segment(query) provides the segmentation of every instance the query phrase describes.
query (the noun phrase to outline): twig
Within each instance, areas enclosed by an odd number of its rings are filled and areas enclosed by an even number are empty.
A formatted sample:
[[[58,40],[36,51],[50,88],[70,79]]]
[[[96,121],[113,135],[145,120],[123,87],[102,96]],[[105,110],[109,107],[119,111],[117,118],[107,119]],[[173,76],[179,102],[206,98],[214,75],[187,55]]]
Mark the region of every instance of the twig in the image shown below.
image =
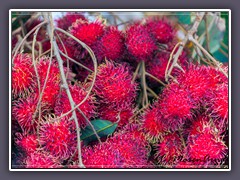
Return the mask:
[[[184,48],[189,39],[189,36],[192,36],[195,32],[196,34],[199,25],[202,20],[205,13],[206,12],[200,12],[198,13],[197,14],[196,19],[192,27],[188,32],[184,39],[183,40],[180,47],[179,46],[178,50],[175,55],[174,58],[173,62],[171,66],[167,72],[166,76],[165,77],[166,81],[168,82],[169,77],[172,77],[168,75],[171,75],[172,69],[176,66],[179,56],[181,55]]]
[[[209,46],[210,42],[210,37],[209,36],[208,27],[207,16],[204,16],[205,25],[206,39],[206,47],[209,52],[210,50],[210,44]]]
[[[131,82],[133,83],[135,81],[139,71],[141,63],[138,63],[137,67],[133,75],[132,81]]]
[[[141,78],[142,81],[141,82],[143,90],[144,95],[143,96],[143,102],[144,106],[148,105],[148,97],[147,92],[146,77],[145,63],[146,62],[142,61],[142,80]],[[145,103],[144,105],[144,101],[145,99]]]
[[[61,77],[62,81],[62,84],[65,89],[70,102],[71,108],[71,109],[75,109],[74,108],[75,104],[72,97],[67,81],[65,75],[64,71],[63,62],[61,58],[60,54],[58,51],[58,47],[55,39],[53,39],[52,43],[53,49],[54,47],[54,52],[56,56],[58,63]],[[75,122],[77,135],[77,142],[78,154],[79,166],[80,168],[84,168],[85,167],[83,163],[82,164],[81,149],[80,131],[79,123],[78,125],[78,120],[76,115],[76,111],[74,110],[73,111],[72,116]],[[54,27],[51,26],[53,23],[47,25],[47,30],[49,35],[54,31]],[[48,19],[52,22],[52,17],[50,13],[46,14],[48,15],[44,15],[44,17],[46,20]]]
[[[158,96],[152,89],[147,86],[147,90],[156,98],[158,98]]]
[[[147,72],[146,71],[146,75],[152,78],[164,86],[166,86],[166,84],[156,77],[151,74]]]
[[[44,21],[36,26],[30,31],[29,31],[19,44],[15,50],[16,51],[11,52],[14,53],[13,59],[12,60],[12,64],[14,64],[14,60],[20,48],[27,38],[38,28],[48,23],[48,21],[44,20],[46,21]]]
[[[209,52],[205,50],[198,42],[198,41],[193,38],[194,37],[190,35],[189,38],[190,41],[192,42],[198,47],[203,51],[201,52],[204,52],[212,61],[219,69],[226,77],[228,77],[227,73],[221,68],[219,64],[220,64],[215,58],[208,53]]]

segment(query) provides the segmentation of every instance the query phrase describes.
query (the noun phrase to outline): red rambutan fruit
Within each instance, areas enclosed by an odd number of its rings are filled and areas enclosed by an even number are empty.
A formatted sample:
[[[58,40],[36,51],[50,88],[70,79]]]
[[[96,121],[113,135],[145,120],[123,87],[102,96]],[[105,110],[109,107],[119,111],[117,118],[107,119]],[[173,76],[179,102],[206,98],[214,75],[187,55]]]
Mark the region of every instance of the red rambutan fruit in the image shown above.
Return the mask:
[[[62,114],[66,113],[71,110],[71,106],[69,100],[69,99],[65,91],[63,91],[59,96],[56,102],[56,105],[54,109],[55,113],[60,116]],[[95,110],[96,108],[94,102],[95,99],[93,95],[90,94],[90,95],[84,103],[79,106],[79,108],[85,115],[88,119],[89,120],[93,117],[95,116]],[[87,95],[86,86],[85,88],[83,84],[82,88],[79,84],[74,84],[76,85],[70,85],[69,87],[73,100],[76,105],[82,102],[86,95]],[[78,111],[76,111],[77,116],[79,124],[79,126],[84,128],[87,124],[87,122],[83,115]],[[67,116],[70,118],[72,113],[71,113]]]
[[[17,138],[15,140],[16,143],[19,148],[20,148],[28,155],[36,151],[38,147],[37,136],[36,134],[28,134],[30,135],[26,134],[24,135],[20,133],[18,133],[16,134]]]
[[[12,113],[14,117],[17,121],[21,127],[22,130],[27,133],[31,132],[35,132],[37,124],[38,115],[33,119],[34,114],[36,110],[38,101],[35,95],[30,96],[26,98],[20,98],[18,101],[14,102],[12,109]],[[42,116],[44,113],[44,111],[46,111],[44,104],[43,103],[41,110],[42,108]]]
[[[183,155],[184,147],[181,138],[177,132],[176,132],[169,134],[165,135],[157,146],[157,152],[156,157],[157,157],[160,164],[167,167],[170,167],[181,159]]]
[[[60,168],[63,166],[60,163],[56,158],[45,152],[34,152],[32,153],[26,157],[25,162],[25,168]]]
[[[33,68],[31,56],[27,54],[18,54],[14,60],[14,62],[12,70],[12,93],[14,97],[18,96],[22,96],[29,93],[35,83],[34,84],[35,75],[34,68]]]
[[[63,118],[60,120],[52,122],[53,118],[50,118],[45,121],[47,122],[43,122],[40,128],[39,134],[40,136],[40,144],[41,144],[44,151],[48,152],[55,157],[59,159],[64,160],[68,159],[74,152],[77,147],[76,134],[73,130],[73,122],[69,121],[69,119],[67,118]]]
[[[100,37],[104,34],[104,25],[98,20],[94,22],[89,22],[82,20],[78,21],[78,20],[74,23],[73,23],[70,29],[70,33],[77,38],[86,44],[91,47],[91,46],[95,44]]]
[[[56,20],[57,26],[60,28],[64,30],[68,30],[68,29],[72,24],[73,23],[77,21],[79,19],[85,21],[86,21],[86,19],[83,14],[75,12],[74,13],[72,12],[67,12],[64,16]]]
[[[48,77],[44,91],[41,101],[41,102],[46,104],[53,108],[55,104],[57,97],[58,94],[60,90],[60,82],[61,82],[59,69],[56,61],[52,61],[51,65],[50,66],[50,70],[48,76]],[[40,78],[40,81],[41,93],[43,88],[47,77],[47,73],[50,62],[50,61],[47,57],[47,59],[42,58],[44,59],[40,59],[40,61],[37,66],[39,78]],[[35,87],[35,93],[36,91],[39,96],[40,94],[38,88],[39,87]]]
[[[227,153],[227,147],[223,141],[222,138],[216,128],[214,128],[213,123],[210,122],[208,118],[204,116],[199,116],[193,123],[189,130],[188,129],[189,134],[187,140],[187,154],[190,159],[195,160],[200,160],[205,162],[209,161],[213,163],[218,163],[226,157]]]
[[[155,39],[152,37],[144,26],[137,23],[136,23],[127,28],[126,33],[125,43],[129,54],[135,58],[135,61],[139,62],[142,61],[146,61],[150,60],[153,56],[154,55],[154,51],[157,50],[157,47]]]
[[[105,142],[101,144],[97,144],[92,148],[89,147],[83,148],[83,161],[84,165],[88,168],[141,168],[145,167],[149,165],[147,158],[148,158],[148,151],[146,147],[144,145],[140,138],[135,138],[135,140],[131,134],[121,132],[116,134]]]
[[[181,88],[178,84],[174,83],[171,83],[164,89],[162,94],[161,95],[162,98],[159,102],[160,111],[163,116],[164,119],[167,119],[167,123],[169,127],[169,129],[174,131],[175,130],[179,129],[186,121],[192,117],[193,113],[192,111],[195,107],[190,95],[186,89]]]
[[[156,107],[156,103],[150,108],[146,109],[142,116],[142,125],[141,125],[143,130],[146,134],[145,135],[148,140],[153,142],[153,143],[159,140],[162,136],[163,135],[168,132],[168,127],[165,119],[163,118],[161,113],[160,112],[158,107]]]
[[[148,31],[152,34],[154,38],[156,38],[159,43],[166,43],[170,42],[173,38],[175,33],[173,28],[171,24],[169,22],[168,23],[166,17],[165,19],[155,18],[148,18],[145,25]]]
[[[122,32],[120,32],[115,26],[111,26],[107,28],[106,29],[103,35],[97,42],[93,48],[93,50],[97,57],[98,61],[103,61],[106,57],[106,59],[115,61],[120,59],[123,57],[124,51],[124,38]]]
[[[132,104],[136,97],[137,84],[134,82],[132,82],[132,75],[130,74],[129,67],[125,64],[115,64],[114,62],[106,61],[106,63],[102,64],[98,67],[98,70],[95,85],[94,90],[96,94],[100,99],[100,102],[106,104],[113,107],[120,108],[125,106],[129,104]],[[92,78],[91,76],[90,79]]]

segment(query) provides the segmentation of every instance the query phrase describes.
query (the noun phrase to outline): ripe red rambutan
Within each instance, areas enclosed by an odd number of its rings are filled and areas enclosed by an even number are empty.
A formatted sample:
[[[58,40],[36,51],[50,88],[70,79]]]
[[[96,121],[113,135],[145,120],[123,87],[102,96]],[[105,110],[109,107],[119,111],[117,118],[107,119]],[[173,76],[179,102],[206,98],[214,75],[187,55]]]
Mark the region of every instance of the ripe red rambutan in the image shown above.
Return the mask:
[[[100,99],[101,104],[102,103],[107,104],[112,107],[120,108],[125,105],[128,104],[132,104],[136,97],[137,84],[135,82],[131,82],[132,80],[132,75],[130,74],[129,67],[125,64],[117,64],[113,62],[109,61],[106,61],[106,63],[102,64],[98,67],[98,71],[95,84],[94,90],[96,94]],[[90,79],[92,78],[91,76]]]
[[[154,142],[158,141],[162,136],[163,135],[169,131],[168,128],[166,121],[167,120],[163,118],[161,113],[160,112],[158,107],[156,107],[156,103],[150,108],[146,109],[142,116],[142,125],[141,125],[143,130],[146,134],[145,135],[148,140]]]
[[[40,136],[40,142],[44,151],[48,152],[55,157],[59,159],[64,160],[68,159],[74,152],[77,147],[76,134],[73,130],[73,122],[69,121],[69,119],[67,118],[63,118],[60,120],[52,122],[52,118],[50,118],[45,121],[47,122],[43,122],[40,128],[39,134]]]
[[[147,158],[148,158],[148,151],[146,147],[144,145],[140,138],[135,138],[130,134],[121,132],[116,134],[105,142],[104,143],[95,145],[93,148],[87,147],[83,148],[83,161],[84,165],[88,168],[141,168],[145,167],[149,165]]]
[[[149,32],[150,33],[152,34],[154,38],[156,38],[159,43],[166,43],[170,42],[173,38],[175,33],[173,28],[171,24],[165,19],[155,18],[148,18],[145,25]]]
[[[93,48],[93,50],[97,57],[98,61],[103,61],[106,57],[106,59],[115,61],[121,59],[123,55],[124,51],[124,38],[122,32],[117,29],[117,27],[113,26],[107,27],[103,35],[97,42]]]
[[[37,100],[36,95],[33,94],[26,98],[21,98],[15,102],[14,103],[12,109],[12,113],[14,117],[17,121],[21,127],[22,131],[27,133],[31,132],[35,132],[37,124],[38,114],[35,118],[37,119],[33,119],[34,114],[37,107]],[[47,111],[43,103],[41,110],[42,110],[42,116],[44,113],[44,111]]]
[[[27,54],[18,54],[14,60],[14,62],[12,70],[12,93],[14,97],[18,96],[22,96],[29,93],[35,83],[34,84],[35,75],[34,68],[33,68],[31,56]]]
[[[59,96],[56,102],[56,105],[54,109],[55,113],[60,116],[62,114],[66,113],[71,110],[71,106],[67,95],[65,91],[63,91]],[[86,95],[87,95],[86,87],[84,84],[82,87],[78,84],[74,84],[76,85],[70,85],[69,87],[73,100],[76,105],[82,102]],[[93,95],[90,94],[90,95],[84,103],[79,106],[79,108],[85,115],[88,119],[89,120],[93,117],[95,116],[95,110],[96,108],[94,102],[95,99]],[[79,111],[76,111],[77,116],[79,124],[79,126],[84,128],[87,124],[87,122],[83,116]],[[70,118],[72,113],[71,113],[67,116]]]
[[[86,19],[82,13],[72,12],[67,12],[64,16],[56,20],[57,26],[62,29],[64,30],[68,30],[71,25],[79,19],[85,21],[86,21]]]
[[[15,140],[16,143],[19,148],[20,148],[28,155],[36,151],[38,147],[37,136],[36,134],[24,134],[24,135],[20,133],[16,133],[17,138]]]
[[[181,88],[178,84],[174,83],[171,83],[164,89],[161,95],[161,99],[159,102],[160,111],[163,116],[164,119],[167,119],[167,123],[169,127],[169,129],[174,131],[175,130],[179,129],[186,121],[192,117],[193,113],[192,111],[195,107],[190,95],[186,89]]]
[[[134,24],[127,28],[126,33],[125,43],[129,54],[135,58],[135,61],[139,62],[142,61],[146,61],[150,60],[153,56],[154,55],[154,51],[157,50],[157,47],[155,39],[152,37],[144,26],[137,23]]]
[[[95,44],[100,37],[104,34],[104,26],[100,20],[98,20],[94,22],[89,22],[82,20],[78,21],[78,20],[74,23],[73,23],[70,29],[70,33],[77,38],[86,44],[91,47],[91,46]]]
[[[46,104],[53,108],[55,104],[57,96],[60,90],[60,82],[61,82],[59,69],[56,61],[52,61],[51,65],[50,66],[50,70],[48,76],[48,77],[44,91],[41,102]],[[47,59],[42,58],[38,64],[37,68],[38,70],[38,75],[39,75],[41,91],[42,91],[45,81],[47,77],[47,73],[50,62],[50,61],[47,57]],[[40,94],[38,88],[39,87],[35,87],[35,93],[36,91],[39,96]]]
[[[108,120],[112,122],[117,122],[119,119],[120,117],[120,121],[118,123],[118,127],[120,128],[124,126],[129,123],[130,117],[132,117],[134,113],[134,109],[130,106],[128,106],[120,108],[108,107],[108,105],[106,104],[100,104],[99,113],[99,117],[102,119]]]
[[[36,151],[27,156],[25,160],[25,168],[61,168],[62,166],[58,160],[56,158],[45,152],[38,152]]]
[[[176,132],[169,134],[165,135],[157,146],[157,151],[158,149],[156,156],[157,157],[160,164],[167,167],[171,167],[182,158],[183,154],[184,148],[181,138],[177,132]]]
[[[199,117],[198,117],[196,121],[194,121],[192,125],[188,131],[189,133],[187,140],[187,153],[189,158],[195,160],[200,160],[205,162],[209,161],[213,163],[218,163],[226,157],[227,153],[227,147],[223,141],[222,138],[216,128],[214,128],[210,121],[209,121],[207,117],[201,116]]]

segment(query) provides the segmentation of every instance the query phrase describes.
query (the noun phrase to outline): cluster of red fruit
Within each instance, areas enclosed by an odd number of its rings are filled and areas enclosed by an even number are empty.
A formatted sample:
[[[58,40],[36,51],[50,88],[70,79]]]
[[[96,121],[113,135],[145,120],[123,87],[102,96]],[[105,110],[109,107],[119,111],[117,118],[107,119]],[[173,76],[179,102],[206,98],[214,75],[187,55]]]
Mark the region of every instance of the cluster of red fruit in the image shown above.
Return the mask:
[[[128,25],[124,31],[120,31],[117,26],[108,25],[101,19],[91,22],[81,14],[68,13],[56,21],[57,26],[67,31],[90,47],[96,56],[99,65],[96,74],[96,80],[92,91],[86,100],[79,107],[82,112],[76,111],[78,122],[83,131],[88,124],[85,118],[90,120],[101,119],[119,123],[116,131],[105,139],[101,139],[103,143],[93,142],[87,145],[82,143],[82,154],[83,164],[88,168],[210,168],[221,168],[228,163],[228,79],[221,71],[216,68],[195,63],[189,60],[188,51],[184,50],[178,60],[185,72],[174,69],[172,75],[176,79],[165,82],[165,73],[170,55],[177,41],[174,23],[166,18],[151,17],[138,22],[134,22]],[[13,59],[12,78],[12,131],[14,152],[13,153],[14,165],[24,168],[77,168],[78,161],[76,128],[75,123],[71,120],[72,112],[63,117],[71,108],[67,93],[62,87],[60,73],[57,61],[47,56],[37,58],[35,67],[30,53],[19,54]],[[64,63],[64,69],[71,94],[76,105],[81,103],[86,96],[94,76],[94,72],[90,72],[62,55]],[[139,108],[137,104],[141,87],[138,79],[133,81],[133,73],[140,62],[145,62],[146,71],[160,80],[164,81],[167,85],[158,84],[152,79],[147,79],[147,85],[158,92],[158,98],[150,99],[152,105],[148,107],[139,115]],[[57,41],[60,51],[93,71],[93,65],[90,54],[78,42],[59,32]],[[49,44],[44,47],[48,51],[51,42],[45,41]],[[228,71],[227,66],[221,66],[224,71]],[[46,29],[42,28],[41,39]],[[32,24],[39,24],[39,21]]]

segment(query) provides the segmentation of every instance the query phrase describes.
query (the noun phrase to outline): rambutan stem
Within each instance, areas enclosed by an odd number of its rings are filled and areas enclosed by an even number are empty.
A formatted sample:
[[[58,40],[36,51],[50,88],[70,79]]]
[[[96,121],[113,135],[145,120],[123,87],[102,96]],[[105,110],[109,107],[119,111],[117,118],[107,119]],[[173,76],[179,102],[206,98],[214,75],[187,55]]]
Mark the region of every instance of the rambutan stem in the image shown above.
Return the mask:
[[[141,61],[140,63],[138,63],[137,67],[133,75],[132,82],[133,83],[135,81],[139,71],[141,65]]]
[[[68,96],[71,107],[71,109],[74,109],[75,103],[74,102],[68,85],[67,82],[64,71],[63,62],[61,58],[60,53],[59,53],[57,44],[54,38],[53,38],[51,46],[53,46],[54,50],[54,52],[56,56],[58,63],[61,77],[62,81],[63,86],[64,85],[66,92]],[[80,130],[77,117],[76,115],[76,111],[74,110],[73,110],[72,116],[73,116],[75,122],[77,135],[77,143],[78,153],[79,167],[81,168],[85,168],[85,167],[82,161],[81,152],[81,145],[80,134]],[[48,13],[44,15],[44,19],[48,20],[49,19],[51,23],[47,24],[47,29],[49,36],[54,30],[52,16],[50,13]]]
[[[152,78],[164,86],[166,86],[166,84],[156,77],[151,74],[147,72],[146,71],[146,75]]]
[[[148,101],[147,89],[146,78],[146,74],[145,63],[143,60],[141,64],[142,68],[142,77],[141,82],[143,90],[144,96],[143,94],[143,99],[142,99],[144,107],[145,106],[147,106],[149,102]],[[144,103],[145,100],[145,105]]]
[[[214,63],[225,76],[228,77],[228,74],[220,67],[220,63],[212,56],[211,57],[210,53],[207,53],[209,52],[205,50],[200,43],[197,43],[199,42],[195,39],[194,39],[192,35],[189,35],[189,40],[192,42],[204,52]]]

